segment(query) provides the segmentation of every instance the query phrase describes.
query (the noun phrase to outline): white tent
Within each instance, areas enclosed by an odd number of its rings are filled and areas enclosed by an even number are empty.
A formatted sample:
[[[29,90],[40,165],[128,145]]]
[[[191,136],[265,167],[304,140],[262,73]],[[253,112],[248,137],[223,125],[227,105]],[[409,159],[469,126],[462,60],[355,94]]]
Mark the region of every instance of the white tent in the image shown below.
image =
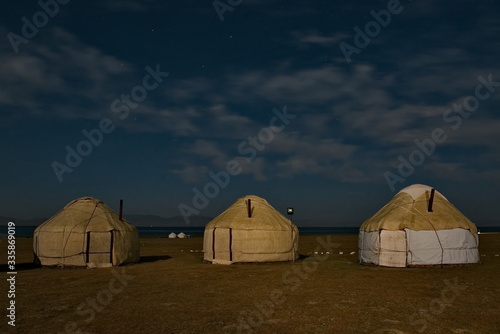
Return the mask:
[[[177,238],[177,237],[176,233],[173,232],[169,234],[168,237],[169,238]]]
[[[235,203],[205,226],[204,239],[204,259],[215,264],[229,264],[237,262],[257,262],[288,261],[298,259],[298,229],[293,223],[278,212],[265,200],[256,196],[251,195],[238,199]]]
[[[182,232],[181,232],[176,236],[179,238],[186,238],[186,234]]]
[[[85,266],[90,268],[115,266],[130,262],[136,262],[140,259],[139,250],[139,236],[136,228],[125,220],[119,218],[117,214],[101,201],[90,197],[84,197],[75,200],[66,205],[63,209],[35,229],[33,244],[36,260],[45,266]]]
[[[426,265],[462,264],[479,262],[477,227],[447,200],[442,194],[429,186],[417,184],[403,189],[398,193],[382,208],[374,215],[361,225],[358,238],[359,262],[391,267],[400,267]]]

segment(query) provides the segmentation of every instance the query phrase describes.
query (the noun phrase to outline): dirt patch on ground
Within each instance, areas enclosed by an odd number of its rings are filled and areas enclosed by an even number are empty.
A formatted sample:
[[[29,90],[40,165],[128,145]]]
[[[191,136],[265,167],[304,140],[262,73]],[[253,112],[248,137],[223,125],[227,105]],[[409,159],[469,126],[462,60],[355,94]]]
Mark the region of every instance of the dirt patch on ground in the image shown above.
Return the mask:
[[[65,269],[36,267],[32,265],[32,238],[17,238],[16,328],[7,325],[6,310],[7,300],[5,278],[2,281],[2,319],[0,332],[17,333],[151,333],[424,333],[500,333],[500,234],[480,234],[481,264],[440,268],[387,268],[359,265],[357,261],[357,235],[319,236],[300,236],[300,260],[293,263],[239,264],[228,266],[213,265],[203,262],[202,237],[196,237],[187,239],[141,238],[141,262],[112,269]],[[2,253],[0,259],[5,277],[6,267],[6,239],[1,242]]]

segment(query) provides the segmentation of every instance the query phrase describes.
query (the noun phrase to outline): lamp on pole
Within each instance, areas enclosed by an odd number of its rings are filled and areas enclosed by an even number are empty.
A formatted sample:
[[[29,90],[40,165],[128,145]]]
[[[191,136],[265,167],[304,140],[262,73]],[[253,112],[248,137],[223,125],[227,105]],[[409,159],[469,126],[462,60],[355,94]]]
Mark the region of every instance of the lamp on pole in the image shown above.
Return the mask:
[[[292,207],[288,207],[287,210],[287,215],[291,216],[290,217],[290,220],[292,220],[291,217],[294,213],[294,208]]]

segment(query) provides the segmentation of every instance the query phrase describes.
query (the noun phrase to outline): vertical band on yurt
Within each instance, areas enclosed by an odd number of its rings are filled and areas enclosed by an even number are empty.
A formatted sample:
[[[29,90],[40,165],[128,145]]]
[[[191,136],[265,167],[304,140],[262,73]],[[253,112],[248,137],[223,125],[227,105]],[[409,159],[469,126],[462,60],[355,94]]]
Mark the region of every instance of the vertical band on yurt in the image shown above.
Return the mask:
[[[114,238],[114,232],[112,229],[110,232],[111,236],[110,234],[110,262],[113,266],[113,254]]]
[[[232,228],[229,228],[229,259],[232,263]]]
[[[35,254],[39,254],[38,241],[38,235],[35,235],[34,240],[34,245],[33,249],[34,247],[33,253],[34,251],[34,257],[36,261],[37,255]]]
[[[214,228],[213,230],[212,243],[212,257],[214,261],[215,259],[216,254],[215,251],[215,247],[216,235],[215,237],[216,229],[218,228]]]
[[[89,263],[90,253],[90,231],[87,231],[86,234],[86,263]]]

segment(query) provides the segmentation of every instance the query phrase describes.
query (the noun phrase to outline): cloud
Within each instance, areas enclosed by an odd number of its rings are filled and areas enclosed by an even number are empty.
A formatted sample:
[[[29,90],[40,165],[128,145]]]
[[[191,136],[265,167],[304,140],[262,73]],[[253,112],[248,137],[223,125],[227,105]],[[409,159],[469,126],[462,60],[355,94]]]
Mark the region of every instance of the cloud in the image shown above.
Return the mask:
[[[269,151],[283,157],[276,162],[276,174],[282,177],[292,177],[298,175],[319,175],[343,181],[349,180],[357,182],[364,178],[361,169],[353,164],[360,149],[358,146],[342,143],[340,139],[329,138],[327,139],[322,139],[312,136],[302,136],[298,134],[281,134],[274,142],[270,144]]]
[[[205,179],[205,177],[209,170],[206,166],[198,166],[190,164],[189,164],[180,169],[176,169],[172,170],[172,173],[179,175],[184,182],[192,184],[197,183]]]
[[[265,174],[266,162],[265,158],[259,157],[251,161],[245,158],[241,157],[235,157],[234,160],[238,162],[242,169],[241,174],[243,175],[247,174],[253,176],[254,180],[260,181],[264,181],[268,179]]]
[[[75,36],[60,28],[49,28],[48,38],[29,41],[29,49],[22,50],[17,56],[14,52],[1,53],[0,58],[0,84],[5,88],[0,95],[0,104],[9,112],[69,119],[81,118],[86,119],[101,119],[109,107],[109,103],[116,97],[115,87],[121,87],[120,81],[133,74],[133,67],[129,64],[112,56],[107,55],[94,47],[86,45],[78,40]]]
[[[463,163],[455,162],[455,163],[435,161],[432,161],[427,163],[422,166],[422,171],[431,175],[437,178],[449,180],[458,182],[462,182],[467,181],[467,174],[469,174],[466,168]]]
[[[433,52],[394,58],[395,70],[387,71],[376,65],[358,62],[348,67],[336,64],[298,66],[295,60],[284,61],[274,68],[245,68],[235,71],[224,71],[218,76],[196,76],[179,78],[173,69],[163,69],[172,73],[158,89],[148,93],[148,97],[123,120],[114,123],[129,133],[167,133],[185,140],[175,155],[182,167],[171,170],[189,183],[200,182],[209,170],[221,170],[232,157],[243,165],[243,173],[257,180],[302,175],[319,175],[347,182],[363,182],[381,179],[380,172],[397,162],[398,155],[408,155],[415,147],[414,140],[428,138],[436,127],[446,127],[449,139],[439,147],[482,147],[486,153],[477,159],[484,165],[488,164],[482,157],[497,150],[499,121],[494,105],[500,98],[500,91],[494,94],[454,132],[443,120],[444,111],[475,91],[477,76],[495,72],[493,68],[471,60],[471,50],[461,47],[436,46]],[[110,109],[111,102],[142,82],[143,69],[85,43],[66,30],[47,27],[47,37],[30,41],[30,47],[16,56],[12,51],[0,54],[0,84],[5,88],[0,93],[0,106],[12,117],[48,118],[62,120],[99,120],[104,117],[117,118]],[[271,109],[286,105],[297,117],[251,162],[238,155],[238,144],[268,126],[272,116]],[[437,176],[445,176],[455,168],[470,169],[470,160],[458,165],[438,150],[429,162],[435,164],[428,171]],[[294,34],[297,43],[327,46],[344,37],[341,33],[324,36],[313,30]],[[486,170],[493,173],[500,161],[494,159],[496,165]],[[464,176],[455,172],[457,179]],[[2,50],[9,49],[3,43]]]
[[[226,156],[222,151],[217,148],[215,143],[211,141],[203,140],[197,140],[191,149],[191,152],[198,155],[206,157],[210,157],[215,159],[217,160],[224,159],[227,157]]]
[[[146,103],[142,103],[137,108],[131,110],[128,117],[115,123],[130,133],[156,133],[167,132],[178,137],[188,137],[200,132],[202,128],[198,125],[198,121],[202,116],[195,108],[188,106],[182,108],[178,107],[174,107],[166,109],[153,106]],[[110,116],[111,112],[108,110],[104,116]]]
[[[349,37],[349,35],[344,33],[336,33],[330,36],[324,36],[321,32],[313,31],[304,32],[300,31],[293,31],[292,34],[294,40],[293,43],[303,44],[316,45],[328,47],[336,47],[338,43],[345,39]]]
[[[480,146],[495,149],[499,147],[498,141],[500,125],[500,119],[493,119],[488,117],[484,118],[474,118],[474,116],[479,116],[474,114],[467,119],[463,119],[461,126],[455,130],[448,128],[446,132],[448,137],[446,141],[443,145],[452,145],[466,147]]]
[[[122,0],[118,1],[112,1],[98,2],[106,11],[117,12],[144,12],[153,10],[160,7],[160,3],[156,0],[144,0],[140,1],[128,0]]]

